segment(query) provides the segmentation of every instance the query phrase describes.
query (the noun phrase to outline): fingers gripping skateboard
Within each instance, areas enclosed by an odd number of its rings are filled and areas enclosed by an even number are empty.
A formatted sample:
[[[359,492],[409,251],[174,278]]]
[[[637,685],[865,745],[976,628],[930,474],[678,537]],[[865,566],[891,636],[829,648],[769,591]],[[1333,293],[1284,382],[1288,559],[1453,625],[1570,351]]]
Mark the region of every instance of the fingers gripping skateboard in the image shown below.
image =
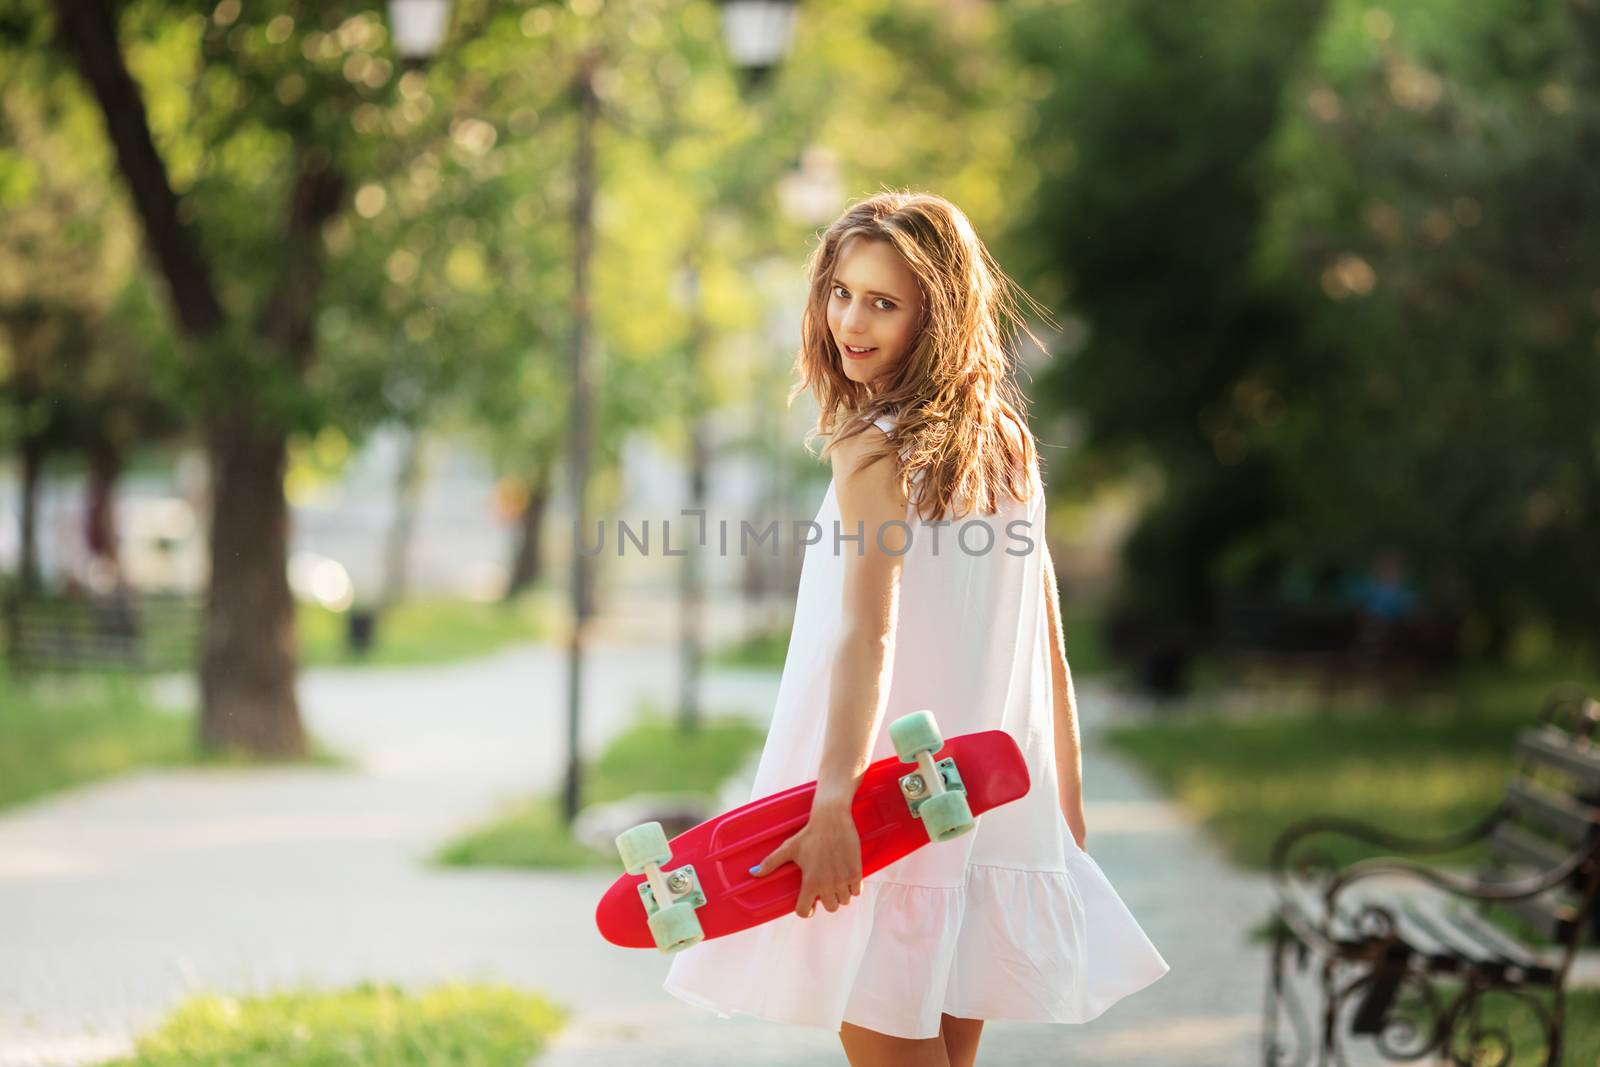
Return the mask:
[[[931,842],[947,841],[969,831],[976,826],[954,758],[934,762],[933,754],[943,747],[944,742],[932,712],[922,710],[898,719],[890,725],[890,737],[902,762],[916,762],[918,770],[900,778],[901,789],[913,814],[921,820]]]
[[[628,829],[614,839],[628,876],[645,876],[636,886],[650,938],[662,953],[674,953],[702,941],[706,936],[697,910],[707,905],[707,892],[692,863],[663,871],[673,854],[660,822],[649,822]],[[936,762],[932,757],[946,745],[931,711],[922,710],[891,723],[890,736],[901,763],[914,763],[917,769],[898,777],[899,791],[912,817],[920,822],[929,842],[947,841],[976,827],[968,794],[953,756]],[[728,923],[727,904],[745,889],[729,883],[717,863],[718,850],[707,852],[705,840],[692,839],[687,855],[713,864],[707,869],[716,899],[706,918],[720,937]],[[897,772],[885,760],[883,785],[894,782]],[[892,819],[881,832],[894,832]],[[1012,742],[1012,758],[1021,761]],[[902,835],[917,831],[905,826]],[[1024,767],[1022,792],[1027,790]],[[973,780],[979,785],[994,778]],[[805,820],[797,814],[793,817],[802,825]]]

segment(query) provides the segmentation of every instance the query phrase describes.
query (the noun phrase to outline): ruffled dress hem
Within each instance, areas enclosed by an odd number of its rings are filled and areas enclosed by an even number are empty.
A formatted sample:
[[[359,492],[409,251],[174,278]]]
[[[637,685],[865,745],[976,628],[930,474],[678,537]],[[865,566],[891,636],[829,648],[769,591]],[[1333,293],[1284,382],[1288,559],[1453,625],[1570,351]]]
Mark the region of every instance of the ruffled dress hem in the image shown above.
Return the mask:
[[[832,913],[819,909],[809,920],[790,915],[756,928],[689,948],[677,956],[663,988],[678,999],[726,1018],[738,1015],[838,1032],[843,1021],[895,1037],[924,1040],[938,1035],[941,1016],[1025,1023],[1078,1024],[1095,1019],[1122,998],[1149,986],[1170,968],[1146,938],[1095,862],[1070,844],[1065,870],[1037,870],[971,863],[962,886],[942,887],[906,884],[873,875],[864,880],[861,897]],[[788,975],[837,975],[837,987],[825,988]],[[908,966],[907,961],[926,960],[926,967]]]

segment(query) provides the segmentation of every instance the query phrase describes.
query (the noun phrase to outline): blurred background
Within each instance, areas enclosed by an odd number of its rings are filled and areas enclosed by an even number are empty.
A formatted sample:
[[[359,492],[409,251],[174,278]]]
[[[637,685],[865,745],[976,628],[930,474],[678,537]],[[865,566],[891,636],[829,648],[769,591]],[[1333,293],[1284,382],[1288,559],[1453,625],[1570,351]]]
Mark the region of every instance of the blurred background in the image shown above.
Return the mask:
[[[788,0],[393,0],[389,2],[0,0],[0,958],[0,1063],[376,1062],[375,1040],[408,1063],[624,1063],[646,1046],[706,1063],[839,1063],[834,1035],[697,1014],[658,990],[666,961],[605,945],[591,929],[592,904],[618,871],[611,835],[648,817],[678,829],[745,800],[784,660],[801,560],[791,550],[718,553],[716,532],[812,518],[829,473],[802,445],[816,408],[791,394],[807,253],[849,202],[886,188],[934,191],[963,207],[1004,268],[1051,312],[1016,358],[1049,492],[1049,530],[1085,735],[1090,846],[1175,972],[1087,1028],[990,1026],[993,1062],[1259,1063],[1272,841],[1299,818],[1333,811],[1427,834],[1461,829],[1500,804],[1524,731],[1558,693],[1593,718],[1600,577],[1600,7],[1591,0],[1213,0]],[[1567,1062],[1600,1062],[1600,995],[1580,988],[1567,1006]],[[1481,841],[1440,860],[1466,871],[1495,858]],[[295,1045],[246,1059],[239,1034]],[[1600,983],[1589,947],[1570,984]]]

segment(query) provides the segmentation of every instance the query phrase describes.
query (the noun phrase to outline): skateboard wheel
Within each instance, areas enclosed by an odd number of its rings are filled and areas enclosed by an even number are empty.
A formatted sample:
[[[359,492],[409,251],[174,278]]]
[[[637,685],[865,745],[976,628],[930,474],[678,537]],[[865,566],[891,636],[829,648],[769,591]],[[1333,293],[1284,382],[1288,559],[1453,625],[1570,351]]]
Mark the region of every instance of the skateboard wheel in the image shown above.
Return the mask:
[[[653,821],[633,827],[616,836],[615,842],[626,872],[630,875],[644,874],[646,865],[650,863],[661,865],[671,860],[671,852],[662,826],[659,822]]]
[[[679,901],[659,910],[649,916],[648,926],[659,949],[665,953],[672,953],[700,942],[704,935],[692,904],[686,901]]]
[[[939,842],[952,839],[974,828],[975,824],[966,796],[963,792],[950,791],[930,797],[919,806],[918,815],[922,820],[931,842]]]
[[[943,747],[943,739],[932,712],[928,710],[922,710],[902,717],[890,724],[889,733],[899,758],[903,762],[914,762],[918,752],[924,750],[934,753]]]

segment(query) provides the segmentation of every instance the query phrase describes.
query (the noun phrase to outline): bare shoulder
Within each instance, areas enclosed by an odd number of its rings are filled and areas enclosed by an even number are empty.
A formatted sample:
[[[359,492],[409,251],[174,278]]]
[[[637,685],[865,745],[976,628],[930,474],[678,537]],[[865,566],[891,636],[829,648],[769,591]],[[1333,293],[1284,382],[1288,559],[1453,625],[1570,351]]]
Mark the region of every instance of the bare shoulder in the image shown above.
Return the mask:
[[[873,426],[860,433],[838,442],[830,452],[837,494],[843,507],[847,496],[856,506],[853,511],[877,512],[887,508],[903,510],[907,500],[900,488],[899,465],[896,457],[891,453],[872,458],[874,453],[882,451],[886,436],[882,430]]]
[[[886,434],[877,426],[869,426],[863,431],[847,437],[840,437],[833,446],[829,454],[835,474],[841,476],[848,472],[854,472],[870,454],[879,449],[886,439]]]

